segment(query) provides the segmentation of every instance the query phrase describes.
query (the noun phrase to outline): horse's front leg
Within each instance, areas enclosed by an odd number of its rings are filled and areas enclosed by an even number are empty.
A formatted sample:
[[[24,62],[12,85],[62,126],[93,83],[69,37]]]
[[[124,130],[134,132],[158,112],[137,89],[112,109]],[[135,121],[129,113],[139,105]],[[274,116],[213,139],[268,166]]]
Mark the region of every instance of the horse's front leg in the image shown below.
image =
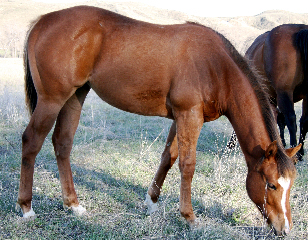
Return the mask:
[[[293,96],[293,94],[289,94],[285,92],[278,92],[277,95],[277,103],[279,108],[283,114],[285,118],[286,124],[288,128],[290,135],[290,143],[291,147],[293,147],[297,145],[296,134],[297,129],[296,122],[296,117],[294,109]]]
[[[285,118],[283,113],[279,111],[277,115],[277,123],[279,127],[280,135],[283,146],[286,147],[286,144],[284,136],[284,130],[286,125]]]
[[[196,161],[196,148],[199,135],[204,121],[203,114],[203,110],[201,106],[196,106],[186,111],[181,111],[177,112],[175,117],[177,126],[177,131],[179,154],[179,166],[181,174],[180,201],[180,213],[190,224],[194,224],[196,218],[192,208],[191,199],[191,186],[192,180],[194,173]]]
[[[160,194],[161,188],[168,172],[173,165],[176,160],[178,156],[178,149],[176,133],[176,125],[175,121],[174,121],[169,131],[169,135],[168,135],[164,151],[162,154],[161,159],[160,165],[150,186],[146,197],[145,204],[147,204],[149,214],[156,211],[158,209],[157,204],[158,199]]]

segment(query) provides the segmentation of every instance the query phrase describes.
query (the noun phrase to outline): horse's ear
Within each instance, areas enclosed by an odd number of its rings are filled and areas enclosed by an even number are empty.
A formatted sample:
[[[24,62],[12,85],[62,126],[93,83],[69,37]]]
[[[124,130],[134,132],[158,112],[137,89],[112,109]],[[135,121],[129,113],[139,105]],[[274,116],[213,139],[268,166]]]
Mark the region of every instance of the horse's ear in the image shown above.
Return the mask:
[[[302,144],[299,144],[299,145],[293,148],[286,149],[286,153],[293,161],[295,165],[297,162],[297,158],[294,158],[294,157],[296,154],[301,148]]]
[[[278,149],[277,142],[276,140],[272,142],[267,148],[265,152],[265,158],[267,158],[267,159],[272,156],[275,156],[277,152]]]
[[[274,157],[276,154],[278,150],[277,142],[276,140],[269,144],[269,145],[265,151],[264,156],[265,157],[261,159],[263,160],[261,161],[257,164],[256,169],[258,171],[262,171],[263,167],[265,163],[268,163],[274,159],[269,158],[272,157]]]
[[[303,144],[299,144],[299,145],[293,148],[286,149],[286,152],[288,156],[292,158],[294,155],[295,157],[295,155],[300,149],[302,145]]]

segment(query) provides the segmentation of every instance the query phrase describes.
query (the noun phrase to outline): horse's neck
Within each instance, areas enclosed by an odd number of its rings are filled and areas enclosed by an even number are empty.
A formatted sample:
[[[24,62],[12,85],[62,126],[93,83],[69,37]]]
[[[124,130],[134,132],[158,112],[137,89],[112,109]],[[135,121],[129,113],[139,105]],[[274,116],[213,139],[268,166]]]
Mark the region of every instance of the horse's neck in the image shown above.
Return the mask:
[[[239,141],[241,147],[246,159],[248,166],[254,162],[262,157],[264,151],[271,141],[261,109],[259,102],[255,93],[251,86],[247,86],[244,81],[243,84],[245,86],[236,86],[236,89],[233,89],[235,93],[230,105],[229,104],[228,115],[229,119],[235,131]]]

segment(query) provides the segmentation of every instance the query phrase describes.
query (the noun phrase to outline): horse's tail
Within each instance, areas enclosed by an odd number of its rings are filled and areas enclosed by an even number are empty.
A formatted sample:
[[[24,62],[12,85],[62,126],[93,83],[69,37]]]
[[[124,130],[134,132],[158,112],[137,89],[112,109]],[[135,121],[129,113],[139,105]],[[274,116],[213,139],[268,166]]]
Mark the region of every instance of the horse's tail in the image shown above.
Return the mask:
[[[299,51],[301,55],[302,65],[304,77],[304,85],[306,90],[308,86],[308,29],[303,29],[296,33],[295,40],[295,45]]]
[[[31,74],[29,61],[28,54],[28,50],[29,34],[31,30],[31,27],[30,29],[27,36],[24,48],[24,61],[25,81],[25,97],[26,105],[29,111],[30,115],[33,113],[37,104],[37,94],[33,81],[32,74]]]

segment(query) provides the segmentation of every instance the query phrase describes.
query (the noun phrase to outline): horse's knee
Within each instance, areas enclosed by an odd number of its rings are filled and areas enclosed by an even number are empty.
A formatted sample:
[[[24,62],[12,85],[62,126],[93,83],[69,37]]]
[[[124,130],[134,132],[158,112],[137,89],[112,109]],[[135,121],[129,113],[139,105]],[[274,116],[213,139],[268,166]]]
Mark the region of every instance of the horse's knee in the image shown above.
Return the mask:
[[[192,178],[195,170],[195,166],[196,162],[195,161],[191,162],[180,161],[179,164],[179,168],[183,177],[185,177]]]

